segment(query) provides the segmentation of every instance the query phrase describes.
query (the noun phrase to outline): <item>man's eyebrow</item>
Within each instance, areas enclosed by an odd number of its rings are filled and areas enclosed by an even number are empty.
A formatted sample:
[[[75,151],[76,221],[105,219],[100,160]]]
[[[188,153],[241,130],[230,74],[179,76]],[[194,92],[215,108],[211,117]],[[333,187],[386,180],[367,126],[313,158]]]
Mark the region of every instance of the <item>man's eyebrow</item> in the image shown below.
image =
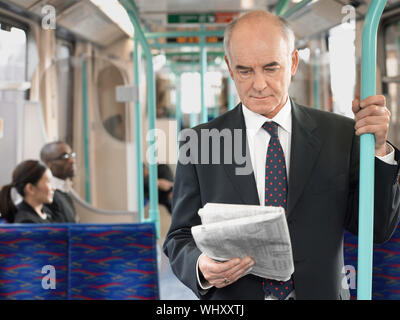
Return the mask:
[[[279,65],[279,63],[275,61],[272,62],[264,65],[263,68],[267,68],[280,66]],[[240,65],[237,65],[235,68],[239,70],[250,70],[253,68],[249,67]]]
[[[275,61],[270,63],[269,63],[263,66],[263,68],[274,67],[279,66],[279,63]]]
[[[251,67],[241,66],[243,65],[238,65],[234,68],[242,70],[248,70],[253,69]]]

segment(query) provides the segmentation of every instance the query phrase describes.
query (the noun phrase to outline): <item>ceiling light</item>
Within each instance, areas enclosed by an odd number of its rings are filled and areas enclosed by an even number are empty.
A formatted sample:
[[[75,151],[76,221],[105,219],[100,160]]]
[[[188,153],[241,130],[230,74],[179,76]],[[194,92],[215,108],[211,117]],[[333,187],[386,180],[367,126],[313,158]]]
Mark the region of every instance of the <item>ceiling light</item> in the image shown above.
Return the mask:
[[[254,4],[254,0],[241,0],[240,4],[241,8],[245,9],[249,9],[253,8]]]
[[[134,28],[126,11],[123,7],[118,0],[89,0],[106,14],[112,21],[116,24],[127,34],[131,37],[135,36],[134,35]]]

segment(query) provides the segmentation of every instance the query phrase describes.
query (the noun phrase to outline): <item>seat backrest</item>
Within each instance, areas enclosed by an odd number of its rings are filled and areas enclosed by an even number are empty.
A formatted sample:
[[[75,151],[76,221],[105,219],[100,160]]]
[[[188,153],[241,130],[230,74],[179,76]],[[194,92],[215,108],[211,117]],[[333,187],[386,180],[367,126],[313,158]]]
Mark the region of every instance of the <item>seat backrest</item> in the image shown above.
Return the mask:
[[[0,226],[0,299],[116,299],[120,300],[131,299],[158,299],[159,295],[155,231],[154,224],[150,223],[143,224],[97,225],[63,224],[51,225],[23,224],[12,224]],[[55,288],[49,287],[46,266],[54,269]]]
[[[372,300],[400,300],[400,224],[390,240],[384,244],[374,245],[373,260],[372,294]],[[344,259],[345,265],[350,265],[357,269],[358,253],[358,237],[346,232],[345,231],[344,242]],[[350,288],[351,298],[356,300],[357,296],[357,290]]]
[[[134,299],[159,299],[156,245],[154,224],[130,224],[128,225],[85,225],[77,225],[70,229],[70,284],[69,299],[115,299],[119,300]]]
[[[68,229],[64,227],[29,225],[1,225],[0,230],[0,299],[67,299],[68,249]],[[46,266],[54,269],[56,275],[55,282],[56,286],[55,289],[49,289],[49,280],[45,278],[49,271]]]
[[[384,244],[374,245],[373,266],[373,279],[372,287],[374,300],[400,300],[400,225],[399,225],[390,240]]]

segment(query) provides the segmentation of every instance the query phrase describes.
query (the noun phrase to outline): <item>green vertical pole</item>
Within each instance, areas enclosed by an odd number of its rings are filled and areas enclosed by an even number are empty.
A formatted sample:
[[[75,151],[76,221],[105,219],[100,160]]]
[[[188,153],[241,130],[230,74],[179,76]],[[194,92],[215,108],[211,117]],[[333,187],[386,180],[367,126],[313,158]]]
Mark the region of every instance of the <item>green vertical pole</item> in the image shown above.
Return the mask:
[[[359,193],[359,221],[358,244],[358,287],[357,296],[358,300],[370,300],[372,293],[372,276],[373,254],[373,233],[374,211],[374,177],[375,173],[374,169],[375,155],[375,138],[373,134],[363,134],[360,139],[360,170]],[[365,19],[362,40],[362,67],[361,100],[366,99],[368,97],[376,94],[376,50],[377,32],[379,21],[385,7],[387,0],[376,0],[371,2]]]
[[[85,56],[82,65],[82,93],[83,115],[83,125],[84,147],[84,154],[85,176],[85,197],[87,202],[91,204],[91,199],[90,176],[90,167],[89,136],[89,121],[88,106],[87,83],[87,61]]]
[[[155,126],[156,117],[155,94],[155,84],[154,73],[151,50],[138,20],[136,6],[133,0],[118,0],[126,9],[135,30],[135,34],[141,45],[146,58],[147,72],[147,92],[148,114],[148,133],[149,145],[148,149],[149,175],[149,188],[150,200],[149,219],[147,221],[156,223],[155,224],[158,239],[160,235],[160,220],[158,206],[157,163],[156,155]]]
[[[213,113],[213,117],[216,118],[219,116],[219,107],[217,104],[214,108]]]
[[[396,36],[396,41],[398,56],[400,53],[400,36],[398,36],[400,35]],[[398,30],[397,32],[399,35],[400,31],[400,20],[398,23]],[[399,72],[400,70],[400,68],[398,68],[397,72]]]
[[[318,48],[315,52],[314,65],[314,75],[313,79],[314,95],[314,107],[315,109],[319,109],[320,92],[319,89],[319,52]]]
[[[190,127],[192,128],[198,125],[198,114],[196,113],[191,113],[190,116]]]
[[[400,37],[398,36],[397,35],[396,40],[397,47],[399,54],[400,52]],[[400,32],[400,20],[398,23],[398,32]]]
[[[201,77],[201,123],[205,123],[208,122],[208,112],[207,107],[205,103],[205,77],[207,70],[207,54],[205,44],[205,36],[201,34],[200,39],[200,58],[201,68],[200,66],[201,72],[200,71]],[[204,25],[201,25],[201,32],[204,32]]]
[[[181,107],[181,86],[180,75],[179,73],[175,73],[176,81],[175,83],[176,87],[176,111],[175,116],[177,124],[177,137],[178,149],[179,147],[179,137],[181,129],[181,122],[182,118]]]
[[[228,77],[228,110],[232,110],[234,107],[234,99],[233,88],[234,84],[232,79],[230,75]]]
[[[134,39],[134,50],[133,54],[134,70],[134,82],[137,89],[137,98],[134,104],[135,124],[136,155],[137,185],[137,199],[139,215],[139,222],[143,223],[145,219],[144,214],[144,182],[143,171],[142,148],[142,135],[141,118],[141,114],[139,96],[139,86],[140,82],[139,77],[140,59],[138,41],[137,36]]]

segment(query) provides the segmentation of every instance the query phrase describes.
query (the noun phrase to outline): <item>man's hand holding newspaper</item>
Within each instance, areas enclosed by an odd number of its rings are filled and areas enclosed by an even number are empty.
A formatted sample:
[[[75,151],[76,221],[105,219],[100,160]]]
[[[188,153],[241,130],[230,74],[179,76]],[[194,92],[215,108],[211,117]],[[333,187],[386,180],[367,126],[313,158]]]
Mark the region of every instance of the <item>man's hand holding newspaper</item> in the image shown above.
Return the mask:
[[[210,258],[204,253],[199,257],[199,268],[202,274],[209,284],[218,288],[222,288],[236,281],[249,272],[249,270],[254,264],[254,260],[250,257],[239,258],[237,257],[227,261],[223,262],[218,262]]]
[[[284,281],[289,279],[294,270],[290,239],[284,209],[276,207],[268,207],[209,203],[198,211],[203,224],[192,228],[192,233],[197,246],[203,253],[199,259],[198,266],[205,279],[212,285],[221,288],[236,281],[247,273],[251,273],[260,277]]]

